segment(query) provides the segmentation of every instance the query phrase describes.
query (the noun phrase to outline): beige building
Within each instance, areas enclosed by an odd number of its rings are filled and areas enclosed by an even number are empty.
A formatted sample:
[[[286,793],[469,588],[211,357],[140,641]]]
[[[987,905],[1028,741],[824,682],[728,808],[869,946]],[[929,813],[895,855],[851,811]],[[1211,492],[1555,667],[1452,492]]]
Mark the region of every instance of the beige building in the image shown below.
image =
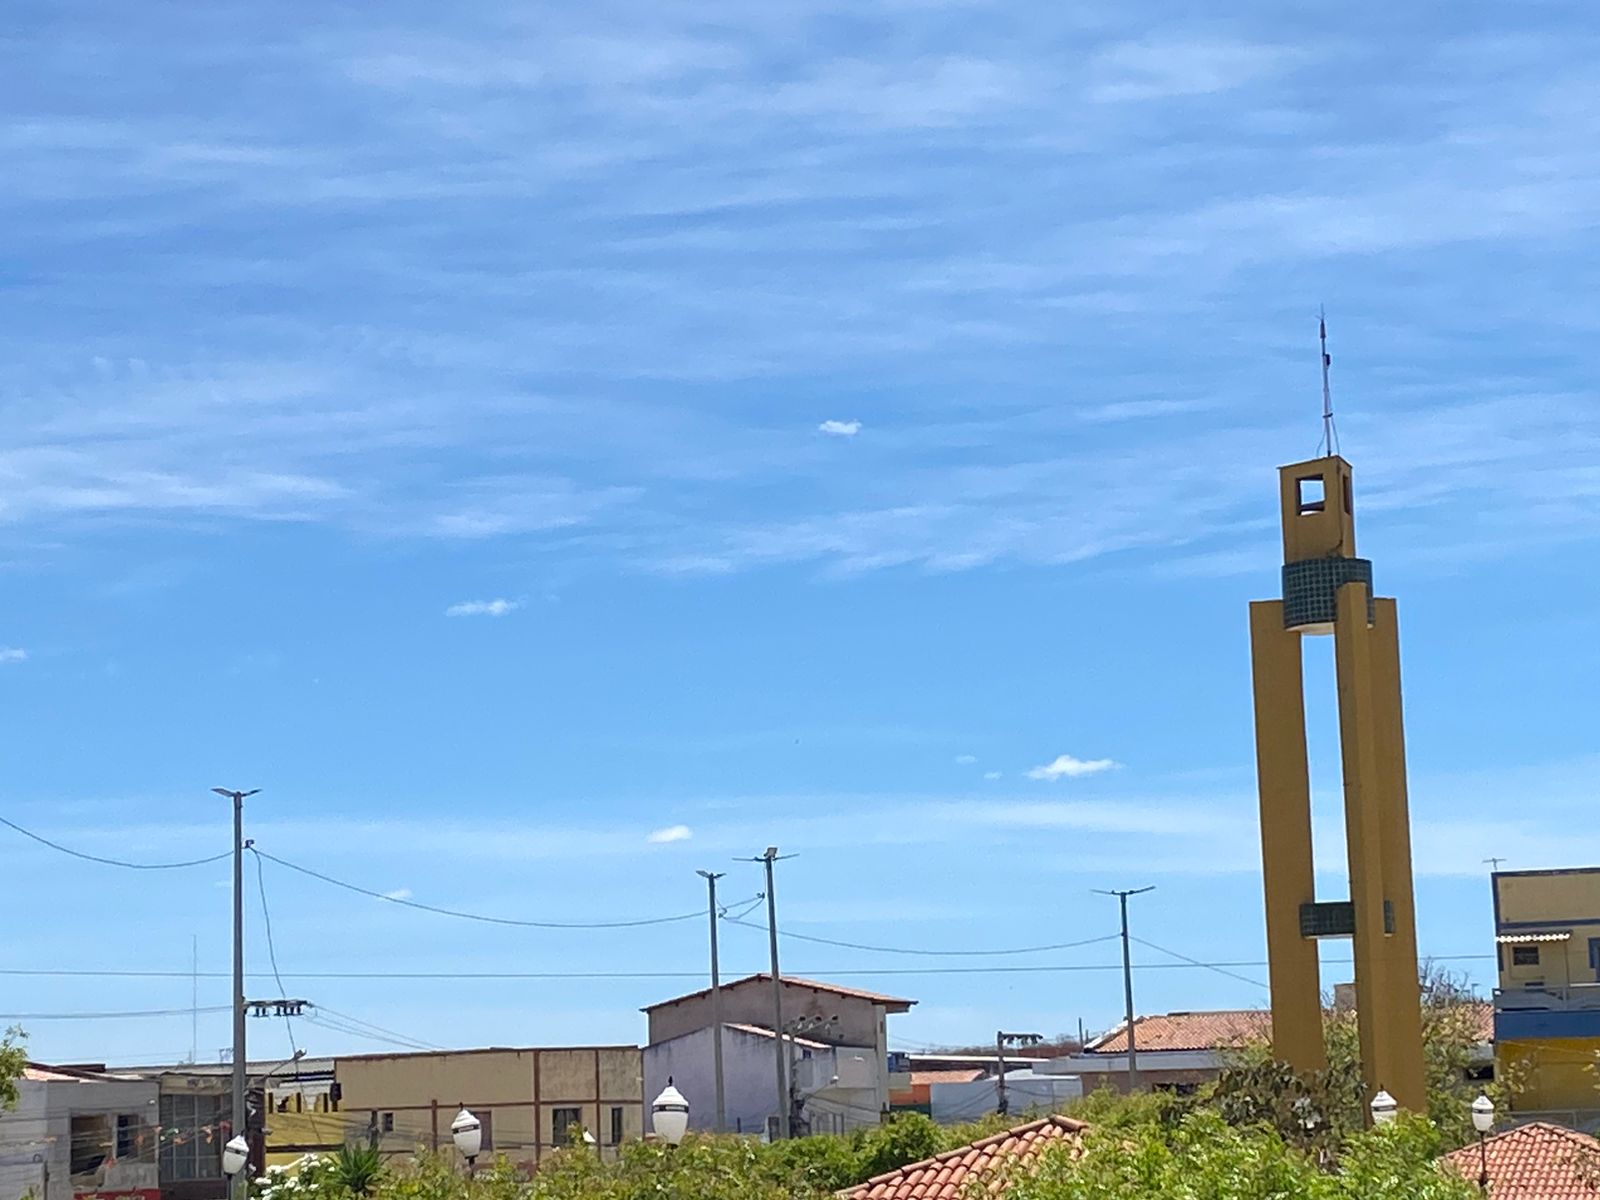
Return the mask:
[[[594,1138],[602,1155],[610,1156],[621,1142],[641,1137],[644,1132],[641,1050],[633,1045],[561,1048],[512,1048],[364,1055],[336,1059],[335,1079],[341,1117],[347,1126],[363,1123],[387,1153],[411,1153],[419,1147],[447,1149],[451,1146],[450,1124],[461,1106],[469,1109],[482,1121],[484,1159],[500,1155],[528,1165],[586,1133]]]

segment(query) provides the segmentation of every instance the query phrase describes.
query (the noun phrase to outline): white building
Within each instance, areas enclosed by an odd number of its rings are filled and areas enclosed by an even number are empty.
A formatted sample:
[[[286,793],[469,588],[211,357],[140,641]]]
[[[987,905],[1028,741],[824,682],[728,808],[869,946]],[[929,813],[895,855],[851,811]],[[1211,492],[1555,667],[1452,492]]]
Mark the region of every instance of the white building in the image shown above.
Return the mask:
[[[159,1200],[158,1155],[158,1085],[155,1081],[84,1070],[51,1068],[30,1064],[18,1082],[19,1101],[15,1109],[0,1114],[0,1200],[18,1200],[30,1194],[43,1200],[83,1200],[87,1197],[114,1196],[121,1200]]]
[[[908,1012],[914,1001],[787,976],[782,977],[785,1061],[792,1064],[789,1098],[800,1132],[838,1132],[879,1123],[888,1110],[890,1085],[887,1015]],[[779,1119],[772,979],[763,973],[722,986],[723,1048],[727,1127],[730,1132],[768,1134]],[[643,1059],[645,1100],[659,1094],[670,1078],[689,1103],[691,1128],[705,1130],[716,1127],[715,1076],[709,989],[647,1007],[649,1033]]]

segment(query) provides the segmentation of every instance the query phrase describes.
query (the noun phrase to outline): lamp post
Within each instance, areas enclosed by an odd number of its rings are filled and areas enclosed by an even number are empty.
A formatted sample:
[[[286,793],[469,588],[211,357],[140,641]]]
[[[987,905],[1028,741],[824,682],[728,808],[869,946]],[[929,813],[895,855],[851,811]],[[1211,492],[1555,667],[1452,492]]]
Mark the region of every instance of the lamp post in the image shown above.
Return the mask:
[[[468,1110],[462,1107],[450,1126],[451,1135],[456,1149],[467,1162],[469,1177],[475,1173],[475,1161],[481,1151],[482,1145],[482,1122]]]
[[[236,1134],[223,1146],[221,1158],[223,1170],[230,1182],[230,1188],[243,1171],[248,1161],[250,1149],[249,1144],[243,1136]]]
[[[1374,1124],[1380,1126],[1392,1124],[1398,1117],[1398,1104],[1394,1097],[1385,1090],[1380,1089],[1370,1102],[1370,1112]]]
[[[232,800],[233,808],[233,1010],[231,1120],[234,1133],[239,1134],[248,1131],[248,1118],[246,1110],[246,1049],[243,932],[243,852],[245,845],[242,830],[243,800],[258,793],[260,789],[241,791],[217,787],[211,790],[216,794]],[[244,1193],[236,1184],[240,1171],[230,1172],[230,1195],[237,1200],[243,1200]]]
[[[1487,1194],[1489,1181],[1486,1151],[1486,1137],[1493,1128],[1495,1116],[1495,1108],[1493,1102],[1483,1093],[1471,1104],[1471,1114],[1474,1127],[1478,1135],[1480,1151],[1480,1173],[1478,1181],[1480,1192]]]
[[[689,1109],[686,1099],[675,1087],[670,1076],[667,1085],[651,1104],[652,1129],[667,1145],[678,1146],[682,1141],[688,1129]]]

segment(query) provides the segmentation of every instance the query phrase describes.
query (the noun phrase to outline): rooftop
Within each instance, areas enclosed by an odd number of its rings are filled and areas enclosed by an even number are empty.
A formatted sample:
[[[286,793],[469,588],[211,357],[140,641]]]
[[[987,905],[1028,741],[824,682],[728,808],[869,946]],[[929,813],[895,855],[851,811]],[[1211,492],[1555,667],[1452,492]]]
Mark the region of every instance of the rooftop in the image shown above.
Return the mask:
[[[756,1025],[730,1022],[724,1022],[724,1027],[742,1033],[770,1039],[773,1035],[772,1031],[768,1028]],[[784,1040],[796,1046],[814,1049],[832,1049],[829,1044],[790,1034],[786,1034]]]
[[[891,1013],[906,1013],[918,1001],[787,975],[780,977],[783,984],[792,987],[814,990],[842,997],[865,1000],[885,1007]],[[643,1007],[641,1011],[648,1013],[671,1005],[709,996],[710,987]],[[772,973],[758,973],[735,981],[721,984],[722,991],[763,983],[770,986]]]
[[[1217,1050],[1234,1048],[1271,1036],[1271,1014],[1263,1010],[1218,1010],[1197,1012],[1183,1011],[1135,1018],[1136,1048],[1140,1052]],[[1085,1054],[1126,1054],[1128,1049],[1126,1023],[1086,1045]],[[1478,1042],[1487,1043],[1493,1040],[1493,1006],[1487,1002],[1475,1001],[1467,1006]]]
[[[1535,1122],[1489,1137],[1485,1143],[1490,1195],[1496,1200],[1594,1200],[1600,1193],[1600,1140],[1554,1124]],[[1441,1161],[1475,1183],[1480,1176],[1479,1148],[1475,1143],[1446,1155]]]
[[[1059,1114],[1021,1125],[961,1147],[876,1177],[839,1193],[842,1200],[966,1200],[972,1182],[1008,1165],[1032,1163],[1049,1146],[1075,1143],[1085,1124]]]

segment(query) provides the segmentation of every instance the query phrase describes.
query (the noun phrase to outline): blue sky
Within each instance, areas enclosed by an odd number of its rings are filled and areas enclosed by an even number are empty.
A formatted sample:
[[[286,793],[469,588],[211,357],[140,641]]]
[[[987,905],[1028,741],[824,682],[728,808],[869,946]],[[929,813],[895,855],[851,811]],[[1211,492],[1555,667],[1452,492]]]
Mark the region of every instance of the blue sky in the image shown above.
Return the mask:
[[[1151,5],[950,2],[255,5],[13,4],[5,36],[0,353],[0,691],[7,711],[3,815],[89,853],[159,861],[226,850],[227,811],[210,786],[258,787],[249,826],[263,850],[378,891],[528,920],[611,920],[695,911],[702,866],[728,870],[728,899],[758,892],[757,867],[732,861],[779,844],[781,915],[796,933],[897,947],[1033,946],[1113,933],[1115,904],[1092,889],[1156,884],[1135,906],[1137,935],[1199,961],[1253,963],[1262,957],[1245,604],[1277,593],[1276,467],[1317,447],[1316,308],[1328,306],[1342,447],[1356,468],[1360,544],[1401,609],[1422,950],[1487,981],[1489,922],[1486,856],[1524,868],[1600,861],[1593,823],[1600,422],[1594,405],[1600,130],[1594,29],[1583,4],[1235,6],[1210,14]],[[637,1006],[699,985],[704,922],[581,934],[469,925],[340,892],[268,862],[265,877],[287,990],[430,1044],[625,1042],[643,1036]],[[138,874],[75,863],[0,830],[8,893],[33,901],[5,933],[10,970],[150,971],[227,970],[226,867]],[[919,998],[893,1034],[904,1045],[1110,1025],[1122,1006],[1111,943],[1010,961],[1082,971],[886,974],[971,963],[788,943],[785,967]],[[189,978],[3,975],[3,1010],[29,1014],[188,1008]],[[190,1017],[28,1022],[39,1058],[129,1061],[188,1053]],[[1342,895],[1330,646],[1314,644],[1309,672],[1323,887]],[[1141,1010],[1262,1004],[1263,988],[1138,947]],[[471,971],[685,973],[684,978],[468,980]],[[726,970],[761,967],[763,934],[728,928]],[[308,1025],[298,1039],[314,1053],[384,1046]],[[200,1057],[227,1043],[226,1017],[201,1016]],[[266,972],[265,937],[251,899],[251,972]],[[398,970],[444,976],[410,981],[317,977]],[[253,1025],[265,1056],[288,1041],[273,1025]],[[225,1003],[226,980],[207,976],[199,1004]]]

